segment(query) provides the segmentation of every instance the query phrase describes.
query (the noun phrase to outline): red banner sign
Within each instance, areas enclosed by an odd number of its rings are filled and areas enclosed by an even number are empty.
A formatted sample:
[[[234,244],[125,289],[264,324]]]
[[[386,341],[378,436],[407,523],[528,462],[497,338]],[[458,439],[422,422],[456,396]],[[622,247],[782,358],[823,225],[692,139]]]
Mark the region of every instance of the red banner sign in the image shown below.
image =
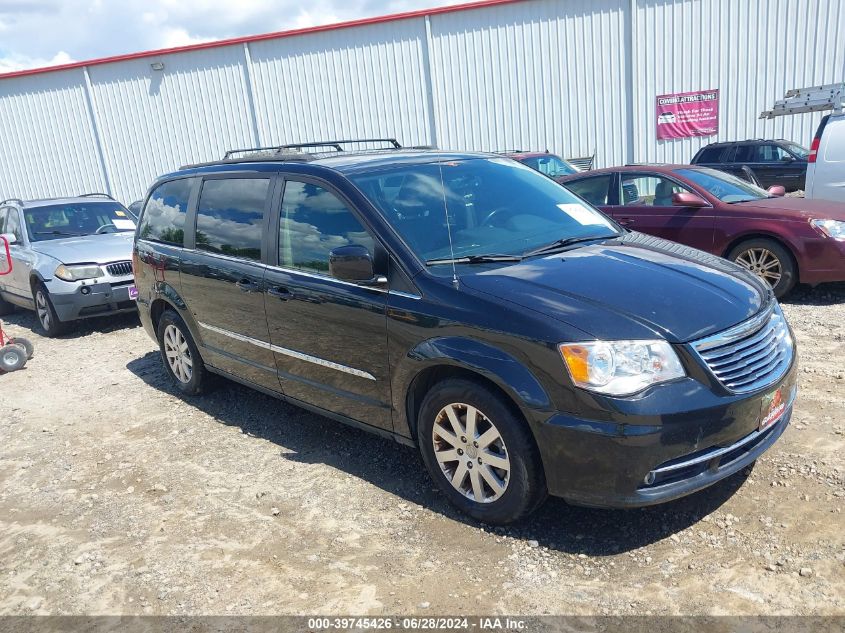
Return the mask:
[[[674,94],[660,95],[656,97],[657,139],[661,140],[714,135],[718,130],[719,90],[711,90]]]

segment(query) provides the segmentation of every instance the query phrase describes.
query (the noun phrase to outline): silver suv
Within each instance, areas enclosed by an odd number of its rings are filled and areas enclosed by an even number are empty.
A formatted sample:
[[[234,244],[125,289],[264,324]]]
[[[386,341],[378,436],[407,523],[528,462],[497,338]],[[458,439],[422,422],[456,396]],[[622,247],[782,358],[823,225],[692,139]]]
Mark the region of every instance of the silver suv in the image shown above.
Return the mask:
[[[133,311],[137,308],[129,293],[133,283],[131,256],[136,217],[123,206],[105,194],[88,194],[78,197],[25,201],[13,199],[0,202],[0,233],[9,240],[13,269],[11,274],[0,277],[0,315],[8,314],[17,306],[36,311],[40,324],[48,336],[60,335],[70,322],[84,318]]]

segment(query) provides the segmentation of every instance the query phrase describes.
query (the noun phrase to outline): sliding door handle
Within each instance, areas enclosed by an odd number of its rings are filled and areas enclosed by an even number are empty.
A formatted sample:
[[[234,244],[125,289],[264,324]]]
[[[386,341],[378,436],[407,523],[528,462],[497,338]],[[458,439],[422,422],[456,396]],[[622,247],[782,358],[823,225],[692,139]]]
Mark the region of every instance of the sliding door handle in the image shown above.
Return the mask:
[[[292,294],[288,288],[280,286],[269,287],[266,293],[277,298],[281,300],[287,300],[292,298]]]
[[[260,288],[259,284],[247,278],[243,278],[236,282],[236,287],[240,290],[244,292],[254,292],[259,290]]]

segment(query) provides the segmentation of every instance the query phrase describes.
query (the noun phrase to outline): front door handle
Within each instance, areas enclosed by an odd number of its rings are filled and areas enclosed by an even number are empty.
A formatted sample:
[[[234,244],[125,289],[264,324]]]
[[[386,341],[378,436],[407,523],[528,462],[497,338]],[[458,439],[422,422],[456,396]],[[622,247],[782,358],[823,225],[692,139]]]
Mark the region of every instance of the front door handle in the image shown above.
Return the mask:
[[[616,221],[621,225],[624,226],[628,226],[634,224],[635,220],[633,218],[625,217],[627,218],[622,218]]]
[[[272,296],[279,298],[281,300],[285,301],[291,298],[292,294],[289,289],[281,286],[277,286],[268,288],[267,293]]]
[[[259,284],[251,280],[244,278],[236,282],[236,287],[240,290],[244,292],[253,292],[259,290]]]

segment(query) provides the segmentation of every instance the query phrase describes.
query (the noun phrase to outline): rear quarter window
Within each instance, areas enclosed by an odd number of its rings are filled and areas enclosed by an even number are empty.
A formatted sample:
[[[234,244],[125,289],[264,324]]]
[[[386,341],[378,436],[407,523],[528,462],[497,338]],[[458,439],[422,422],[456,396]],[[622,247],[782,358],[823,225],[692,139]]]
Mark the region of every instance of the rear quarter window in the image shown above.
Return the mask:
[[[725,148],[723,147],[704,147],[695,158],[694,163],[719,163],[724,152]]]
[[[139,237],[142,239],[180,246],[184,244],[185,221],[190,197],[194,182],[193,178],[184,178],[163,183],[152,192],[143,211],[140,224]]]

